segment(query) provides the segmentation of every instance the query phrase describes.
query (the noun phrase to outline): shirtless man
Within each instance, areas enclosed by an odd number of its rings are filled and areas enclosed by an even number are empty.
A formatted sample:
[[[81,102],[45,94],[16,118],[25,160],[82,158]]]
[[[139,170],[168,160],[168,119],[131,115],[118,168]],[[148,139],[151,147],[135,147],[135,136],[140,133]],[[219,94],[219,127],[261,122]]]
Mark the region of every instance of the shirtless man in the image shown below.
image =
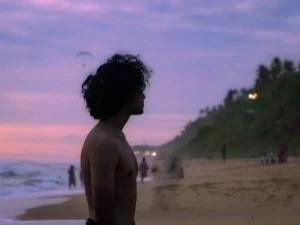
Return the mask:
[[[87,136],[82,149],[81,158],[81,167],[84,179],[84,185],[86,197],[89,209],[89,217],[86,223],[88,225],[135,225],[134,218],[137,196],[137,189],[136,180],[138,172],[138,167],[135,156],[122,131],[130,116],[143,114],[144,102],[145,97],[144,91],[149,82],[152,72],[137,56],[115,54],[99,67],[95,75],[89,75],[82,85],[82,93],[89,113],[94,119],[99,120],[98,124],[91,130]]]

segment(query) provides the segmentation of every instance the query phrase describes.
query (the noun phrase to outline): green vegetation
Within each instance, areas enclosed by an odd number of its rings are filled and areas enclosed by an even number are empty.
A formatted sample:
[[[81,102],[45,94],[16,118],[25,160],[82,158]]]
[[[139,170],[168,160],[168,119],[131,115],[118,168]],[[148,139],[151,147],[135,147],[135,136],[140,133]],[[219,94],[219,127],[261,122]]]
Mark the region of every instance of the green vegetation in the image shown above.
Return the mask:
[[[169,142],[159,147],[161,150],[166,149],[171,149],[176,153],[192,157],[206,157],[209,155],[216,157],[220,157],[221,148],[223,143],[227,143],[228,157],[258,157],[262,152],[270,150],[277,153],[279,143],[287,143],[291,154],[296,154],[300,152],[300,63],[296,66],[294,62],[289,60],[282,60],[276,56],[272,61],[270,66],[262,65],[258,65],[256,78],[253,87],[238,89],[232,89],[227,92],[222,105],[209,107],[200,110],[200,114],[198,119],[187,124],[181,134]],[[250,93],[257,93],[258,97],[255,99],[248,98]]]

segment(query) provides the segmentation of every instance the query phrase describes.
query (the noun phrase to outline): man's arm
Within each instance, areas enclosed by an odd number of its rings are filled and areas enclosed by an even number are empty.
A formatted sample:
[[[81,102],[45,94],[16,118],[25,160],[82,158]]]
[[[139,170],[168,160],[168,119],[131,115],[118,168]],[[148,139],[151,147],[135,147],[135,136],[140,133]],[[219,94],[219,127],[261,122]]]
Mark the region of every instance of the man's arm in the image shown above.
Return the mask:
[[[95,211],[95,219],[97,224],[102,225],[114,225],[114,209],[115,205],[114,198],[114,185],[115,171],[119,158],[118,146],[114,141],[108,140],[103,140],[98,143],[97,147],[90,156],[91,178],[92,187],[93,203],[93,207]]]

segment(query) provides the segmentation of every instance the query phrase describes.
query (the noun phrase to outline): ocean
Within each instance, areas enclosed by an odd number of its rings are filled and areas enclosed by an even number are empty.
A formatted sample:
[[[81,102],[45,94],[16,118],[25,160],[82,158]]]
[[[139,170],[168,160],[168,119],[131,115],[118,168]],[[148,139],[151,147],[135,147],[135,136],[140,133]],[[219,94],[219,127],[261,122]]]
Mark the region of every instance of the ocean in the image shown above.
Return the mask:
[[[58,163],[44,163],[38,162],[16,161],[0,161],[0,197],[15,196],[20,196],[46,191],[53,191],[67,189],[68,187],[68,174],[67,172],[70,164]],[[79,165],[73,164],[76,168],[76,174],[77,178],[78,186],[80,186],[79,175]]]
[[[6,161],[0,160],[0,199],[5,197],[16,196],[23,196],[35,194],[40,194],[48,192],[56,193],[57,194],[69,192],[68,187],[68,174],[67,172],[70,164],[62,163],[45,163],[39,162],[17,161]],[[77,191],[73,191],[71,192],[84,191],[80,186],[79,174],[80,170],[79,168],[79,164],[73,164],[75,168],[77,183]],[[149,177],[145,182],[150,180]]]

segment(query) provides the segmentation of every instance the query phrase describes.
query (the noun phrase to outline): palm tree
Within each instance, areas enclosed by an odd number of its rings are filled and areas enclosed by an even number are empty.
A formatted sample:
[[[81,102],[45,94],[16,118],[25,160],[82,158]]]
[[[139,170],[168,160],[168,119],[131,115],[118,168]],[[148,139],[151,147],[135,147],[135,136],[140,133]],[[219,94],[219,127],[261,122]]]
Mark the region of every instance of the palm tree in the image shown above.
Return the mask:
[[[207,106],[204,110],[206,114],[206,115],[210,112],[210,108],[208,107]]]
[[[237,96],[239,99],[244,98],[247,96],[248,92],[246,88],[242,88],[238,90]]]
[[[273,80],[278,78],[282,73],[282,62],[280,58],[278,57],[274,57],[276,58],[273,58],[271,65],[270,73],[271,77]]]
[[[260,89],[261,88],[265,87],[270,81],[270,73],[269,69],[264,65],[262,64],[258,66],[257,71],[257,78],[255,82],[255,87]]]
[[[217,106],[213,106],[212,109],[212,114],[216,114],[217,112]]]
[[[201,116],[204,114],[205,114],[205,109],[200,109],[199,111]]]
[[[185,131],[189,129],[191,129],[189,128],[193,125],[193,121],[190,121],[185,125],[184,130]]]
[[[264,65],[262,64],[258,66],[257,72],[258,78],[264,81],[268,81],[270,78],[270,73],[269,69]]]
[[[226,96],[224,100],[225,105],[230,103],[234,101],[234,98],[237,93],[238,93],[237,89],[229,89]]]
[[[284,60],[283,63],[283,69],[285,74],[290,75],[295,73],[296,71],[296,69],[293,61],[289,60]]]
[[[262,85],[260,79],[258,78],[255,79],[255,84],[254,85],[256,89],[260,89]]]

